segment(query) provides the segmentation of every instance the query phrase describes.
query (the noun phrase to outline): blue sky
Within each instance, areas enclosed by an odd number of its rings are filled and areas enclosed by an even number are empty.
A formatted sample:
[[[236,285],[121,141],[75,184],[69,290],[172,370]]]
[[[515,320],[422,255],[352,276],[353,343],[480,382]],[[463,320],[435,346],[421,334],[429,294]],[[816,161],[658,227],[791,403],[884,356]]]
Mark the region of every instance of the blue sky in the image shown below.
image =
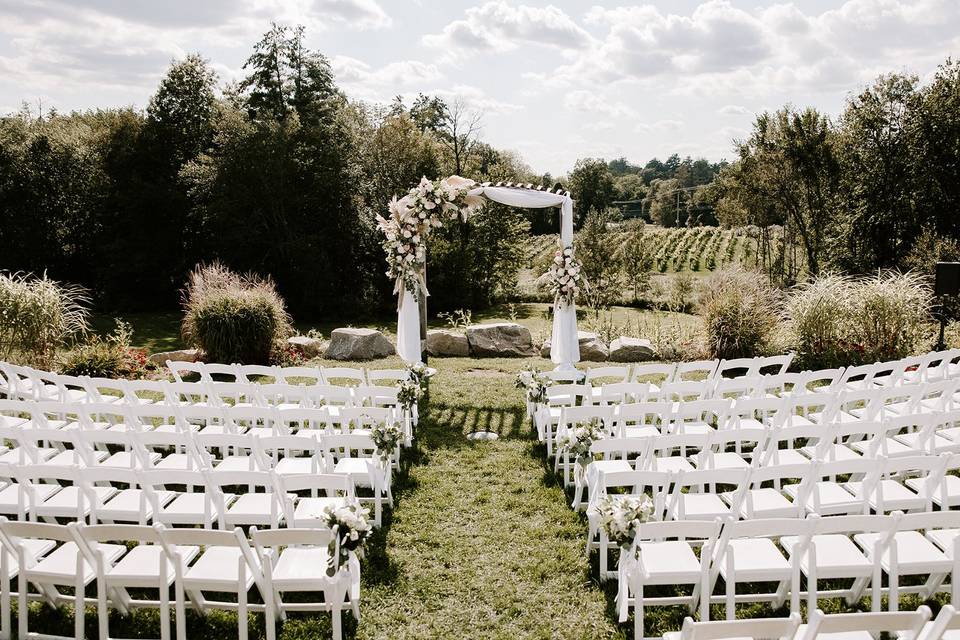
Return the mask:
[[[15,111],[22,102],[67,110],[98,106],[145,105],[169,61],[195,51],[209,59],[223,80],[236,80],[252,45],[272,21],[306,25],[308,45],[330,57],[339,82],[352,99],[379,102],[423,92],[456,98],[484,112],[484,138],[497,146],[517,151],[535,171],[568,172],[578,156],[625,157],[637,162],[672,153],[703,155],[713,160],[731,156],[731,140],[745,135],[755,114],[788,103],[814,106],[838,115],[846,97],[880,73],[906,70],[927,79],[939,62],[960,52],[960,3],[956,0],[810,0],[783,2],[748,0],[677,0],[644,3],[555,1],[551,3],[471,0],[0,0],[0,112]]]

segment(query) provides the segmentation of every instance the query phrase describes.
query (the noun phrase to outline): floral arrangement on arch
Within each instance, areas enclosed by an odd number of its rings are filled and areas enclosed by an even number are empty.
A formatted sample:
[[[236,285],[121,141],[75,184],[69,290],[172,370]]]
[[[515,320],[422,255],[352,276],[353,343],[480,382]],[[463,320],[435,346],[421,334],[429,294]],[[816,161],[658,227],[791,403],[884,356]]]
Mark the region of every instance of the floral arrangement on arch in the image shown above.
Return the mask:
[[[601,527],[609,539],[623,549],[629,548],[639,530],[641,524],[648,521],[653,513],[654,507],[653,502],[650,497],[644,494],[639,496],[631,495],[613,495],[605,496],[597,502],[596,509]]]
[[[581,289],[587,287],[587,283],[582,273],[582,263],[576,257],[573,247],[564,247],[561,243],[554,255],[550,268],[546,275],[550,275],[550,286],[556,302],[562,301],[568,305],[572,305]]]
[[[372,526],[369,520],[369,509],[361,506],[359,502],[354,500],[338,506],[328,505],[323,509],[322,517],[327,527],[332,530],[336,526],[336,535],[331,541],[328,548],[329,555],[327,571],[327,575],[331,577],[336,575],[335,567],[349,563],[350,553],[355,553],[358,558],[363,558],[363,546],[372,531]]]
[[[435,183],[423,177],[418,185],[401,198],[394,197],[389,205],[387,218],[377,215],[377,223],[384,236],[382,245],[387,257],[388,267],[387,276],[396,282],[394,293],[400,294],[401,302],[404,288],[419,299],[419,295],[428,295],[423,275],[426,258],[426,240],[431,230],[443,226],[444,221],[459,218],[465,220],[484,204],[484,198],[468,193],[477,184],[472,180],[456,176],[450,176]]]

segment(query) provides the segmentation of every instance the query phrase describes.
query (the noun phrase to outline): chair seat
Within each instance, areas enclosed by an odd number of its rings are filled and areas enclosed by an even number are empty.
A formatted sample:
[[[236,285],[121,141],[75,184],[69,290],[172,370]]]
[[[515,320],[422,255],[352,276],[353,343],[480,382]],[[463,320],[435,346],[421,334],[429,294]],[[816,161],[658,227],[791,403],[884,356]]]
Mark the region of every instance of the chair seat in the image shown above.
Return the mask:
[[[901,457],[905,456],[916,455],[917,451],[913,448],[893,438],[884,438],[877,450],[879,454],[889,457]],[[862,441],[851,443],[850,447],[862,455],[866,455],[874,444],[873,440]]]
[[[931,497],[934,503],[943,507],[944,502],[941,487],[945,484],[946,490],[947,505],[953,505],[960,501],[960,477],[952,475],[946,475],[936,486],[931,492]],[[904,482],[907,486],[921,494],[924,492],[924,486],[927,481],[925,478],[907,478]]]
[[[860,459],[861,455],[843,444],[832,444],[824,449],[823,453],[819,456],[825,461],[844,461]],[[810,459],[818,458],[818,447],[814,446],[805,446],[799,450]]]
[[[273,470],[275,474],[282,475],[313,474],[321,472],[320,462],[308,457],[285,457],[277,462]]]
[[[952,568],[952,561],[933,543],[918,531],[902,531],[896,533],[894,538],[897,551],[897,570],[900,575],[932,574],[949,572]],[[887,534],[881,533],[862,533],[854,536],[854,540],[865,552],[868,557],[873,557],[875,543]],[[890,567],[889,558],[889,550],[884,550],[881,559],[881,566],[888,571]]]
[[[670,510],[672,519],[709,520],[730,515],[730,508],[717,494],[684,493],[679,496],[679,500]]]
[[[939,529],[927,531],[926,535],[928,539],[935,543],[944,553],[948,557],[952,559],[954,556],[954,546],[956,538],[960,535],[960,529]]]
[[[271,493],[247,493],[238,496],[227,508],[225,515],[227,522],[232,525],[260,525],[269,526],[274,523],[274,516],[280,521],[284,520],[280,506],[276,504],[276,497]]]
[[[848,631],[850,632],[826,633],[818,633],[816,637],[819,639],[830,640],[875,640],[872,634],[866,631]],[[794,638],[801,638],[805,637],[807,626],[806,624],[800,624]]]
[[[368,465],[372,460],[368,458],[343,458],[336,462],[333,472],[337,474],[343,474],[351,476],[354,482],[357,486],[370,487],[369,469]]]
[[[190,470],[196,468],[196,463],[191,455],[184,453],[171,453],[164,456],[153,464],[155,469],[180,470]]]
[[[229,456],[213,464],[213,469],[220,472],[239,471],[255,471],[260,469],[254,456]]]
[[[952,451],[957,450],[960,444],[952,440],[945,436],[944,432],[949,430],[943,430],[932,435],[932,439],[922,443],[921,442],[922,431],[911,432],[896,435],[895,439],[909,449],[914,454],[919,453],[922,445],[923,450],[928,452],[932,450],[936,453]]]
[[[863,509],[863,501],[859,499],[850,492],[845,489],[843,484],[829,481],[822,481],[816,483],[803,504],[808,513],[815,513],[821,515],[839,515],[861,513]],[[783,487],[784,492],[796,501],[800,484],[792,484]]]
[[[662,542],[644,542],[639,544],[639,551],[643,566],[643,576],[645,584],[689,584],[698,582],[700,578],[700,562],[689,544],[681,541],[664,541]]]
[[[661,435],[660,429],[652,425],[635,425],[633,426],[626,426],[622,428],[622,436],[629,438],[656,437]]]
[[[78,486],[68,486],[55,493],[48,499],[37,505],[36,514],[41,517],[66,518],[78,518],[78,513],[89,514],[91,506],[88,499],[82,494]],[[98,503],[102,503],[117,492],[116,488],[96,486],[92,488]]]
[[[11,515],[17,515],[20,496],[20,486],[17,484],[11,484],[0,490],[0,514]],[[46,500],[55,493],[61,489],[61,485],[53,484],[34,483],[32,485],[39,501],[42,502]],[[29,502],[25,495],[23,501],[25,511],[29,511]]]
[[[317,590],[325,584],[329,585],[333,582],[327,577],[326,572],[329,555],[326,547],[287,547],[282,551],[273,568],[272,579],[274,587],[281,591],[312,590]]]
[[[28,464],[38,462],[45,462],[59,453],[55,448],[40,447],[36,449],[39,459],[35,461],[29,458],[26,450],[20,447],[15,447],[0,455],[0,463],[9,464]]]
[[[770,464],[784,465],[805,464],[811,464],[812,460],[801,452],[801,450],[793,449],[778,449],[776,452],[771,454]]]
[[[121,490],[96,510],[95,516],[99,521],[120,522],[141,522],[141,516],[144,523],[149,522],[153,517],[153,509],[148,501],[143,500],[143,490],[130,488]],[[157,491],[156,496],[162,506],[168,503],[178,494],[172,491]]]
[[[752,581],[778,581],[790,579],[792,571],[791,564],[783,555],[772,540],[765,538],[743,538],[730,540],[729,547],[733,553],[733,559],[735,578],[737,582]],[[727,562],[722,560],[719,564],[720,575],[727,579]]]
[[[747,492],[741,505],[739,515],[742,519],[763,518],[783,518],[796,517],[798,513],[798,507],[779,491],[774,488],[751,489]],[[723,492],[722,496],[728,504],[732,503],[735,492]],[[750,515],[752,507],[752,516]]]
[[[311,527],[326,528],[324,509],[329,506],[339,507],[346,504],[347,500],[343,497],[308,497],[304,498],[299,498],[294,509],[294,523],[287,526],[302,527]]]
[[[702,458],[697,457],[698,461],[697,468],[706,469],[745,469],[750,467],[750,463],[745,460],[741,454],[734,452],[710,452]]]
[[[872,575],[873,565],[847,536],[838,534],[815,535],[811,541],[815,548],[817,565],[816,569],[817,579],[826,579],[868,577]],[[798,542],[798,536],[787,536],[780,539],[780,544],[791,555]],[[809,555],[804,553],[801,559],[801,569],[806,573],[809,569]]]
[[[85,462],[76,450],[66,450],[58,453],[48,460],[46,464],[57,466],[82,466]],[[99,463],[106,459],[109,454],[103,451],[92,450],[91,454],[92,462]]]
[[[42,539],[25,538],[20,540],[20,544],[22,544],[28,558],[39,559],[57,546],[55,541]],[[18,555],[3,551],[7,554],[8,570],[7,580],[16,577],[19,569],[18,561]]]
[[[162,507],[159,514],[155,514],[155,519],[165,524],[196,525],[205,525],[205,506],[206,498],[203,493],[193,493],[180,493],[168,504]],[[216,521],[220,514],[215,503],[211,503],[210,508],[210,516],[212,521]],[[231,494],[224,494],[224,503],[229,505],[235,496]]]
[[[75,542],[67,542],[44,557],[36,565],[24,571],[29,579],[44,583],[67,586],[71,586],[76,583],[77,560],[78,549]],[[100,544],[97,549],[104,554],[108,562],[113,562],[127,551],[124,545],[110,544]],[[84,559],[82,565],[83,574],[82,578],[83,584],[87,584],[95,578],[96,573],[94,568]]]
[[[141,466],[139,458],[131,451],[119,451],[109,456],[100,463],[100,466],[115,468],[137,468]],[[161,459],[161,454],[154,452],[148,452],[148,460],[151,466]]]
[[[682,422],[671,425],[671,433],[689,435],[707,435],[717,430],[712,426],[704,422],[698,421],[691,421],[689,422]]]
[[[239,576],[239,563],[242,556],[241,548],[231,547],[209,547],[188,569],[183,578],[184,588],[189,589],[201,589],[236,593]],[[245,588],[249,589],[255,580],[252,571],[248,568]]]
[[[924,510],[926,506],[926,500],[899,482],[891,479],[880,480],[883,499],[883,505],[884,511],[902,510],[900,511]],[[858,498],[862,499],[863,482],[848,482],[845,486]],[[879,508],[876,492],[867,497],[871,507],[875,510]]]
[[[114,586],[141,588],[156,588],[161,577],[160,572],[160,560],[164,550],[160,546],[151,544],[142,544],[133,548],[106,572],[108,583]],[[186,545],[173,548],[179,555],[182,567],[184,570],[200,551],[198,546]],[[172,584],[175,577],[175,567],[168,559],[167,564],[166,585]]]
[[[657,471],[673,472],[694,471],[694,466],[686,459],[679,456],[674,456],[670,457],[656,457],[651,460],[650,470]]]

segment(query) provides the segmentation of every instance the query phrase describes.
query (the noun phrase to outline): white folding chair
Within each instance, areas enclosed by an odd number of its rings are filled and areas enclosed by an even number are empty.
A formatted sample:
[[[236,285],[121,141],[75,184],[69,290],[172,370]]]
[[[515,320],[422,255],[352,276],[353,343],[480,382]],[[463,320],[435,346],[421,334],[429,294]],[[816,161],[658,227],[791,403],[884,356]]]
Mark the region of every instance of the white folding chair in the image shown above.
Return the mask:
[[[708,621],[696,622],[689,616],[685,617],[682,628],[679,632],[668,632],[663,635],[663,640],[717,640],[732,639],[771,640],[771,639],[792,640],[799,626],[801,619],[799,613],[793,613],[787,618],[766,618],[742,620]]]
[[[296,529],[260,531],[253,527],[251,535],[264,574],[267,640],[276,639],[276,618],[286,618],[286,611],[330,611],[332,618],[332,639],[338,640],[342,637],[341,612],[345,604],[352,606],[354,616],[359,620],[360,564],[353,556],[346,565],[340,565],[336,530]],[[322,593],[323,601],[307,601],[299,599],[284,602],[284,593]],[[328,547],[332,540],[335,546],[333,558],[329,553]],[[327,574],[329,562],[333,562],[333,577]]]
[[[226,531],[197,529],[174,529],[164,528],[159,530],[161,539],[168,548],[189,547],[201,547],[202,553],[193,564],[185,568],[182,561],[173,562],[177,575],[175,581],[175,596],[177,640],[187,640],[185,620],[185,601],[184,592],[188,593],[195,609],[203,615],[211,608],[238,612],[238,640],[248,640],[248,610],[265,611],[266,606],[248,603],[248,591],[256,584],[265,602],[273,595],[265,589],[259,561],[241,530]],[[237,602],[213,599],[203,594],[237,593]]]
[[[220,492],[217,486],[208,487],[204,474],[198,470],[187,470],[165,469],[163,470],[143,470],[138,473],[140,488],[150,486],[156,494],[161,495],[171,492],[175,495],[169,502],[153,505],[153,520],[166,526],[200,526],[208,529],[220,522],[221,515],[236,496],[233,494]],[[182,492],[173,488],[183,486]]]
[[[339,507],[355,500],[355,490],[351,477],[342,474],[313,473],[309,474],[295,474],[283,476],[275,475],[275,491],[286,498],[283,503],[284,517],[288,527],[295,528],[326,528],[324,510],[328,507]]]
[[[716,518],[739,517],[741,503],[745,492],[748,487],[749,469],[739,468],[727,468],[689,471],[674,474],[672,492],[667,501],[664,519],[675,520],[712,520]],[[722,486],[730,487],[732,490],[726,502],[720,495]]]
[[[679,382],[691,380],[711,380],[713,379],[719,365],[719,360],[703,360],[699,361],[683,362],[677,364],[674,374],[670,381],[673,382]]]
[[[914,612],[894,612],[846,613],[825,615],[819,609],[810,614],[808,624],[799,626],[795,640],[814,640],[821,637],[841,637],[853,640],[872,640],[884,632],[890,633],[899,632],[902,638],[916,638],[932,615],[928,606],[923,605]]]
[[[125,612],[135,608],[157,608],[159,612],[161,640],[171,639],[169,594],[177,576],[174,562],[180,562],[183,569],[200,553],[197,545],[181,545],[174,548],[167,547],[155,527],[135,525],[92,525],[73,528],[76,544],[86,546],[95,561],[97,588],[97,609],[100,640],[109,640],[109,611],[111,607]],[[132,542],[137,544],[119,559],[112,559],[109,552],[113,547],[126,545]],[[149,590],[158,592],[156,599],[145,598]],[[129,590],[134,588],[137,598],[131,596]]]
[[[770,602],[774,609],[780,608],[789,596],[791,614],[799,615],[801,590],[799,558],[786,559],[774,540],[787,536],[809,536],[816,521],[794,518],[777,518],[742,521],[726,520],[715,548],[712,563],[710,592],[703,595],[710,598],[717,576],[722,577],[725,584],[725,593],[720,599],[724,602],[727,621],[735,619],[737,602]],[[779,584],[773,593],[753,590],[749,593],[737,594],[737,583],[755,584],[772,582]]]
[[[237,527],[256,525],[262,527],[277,528],[284,522],[284,504],[288,497],[276,492],[274,478],[270,471],[205,471],[208,489],[224,496],[226,487],[246,487],[246,491],[238,494],[235,500],[219,511],[219,529],[227,530]]]
[[[361,385],[365,383],[366,379],[364,371],[360,368],[348,367],[321,367],[320,371],[322,378],[322,383],[327,385],[338,384],[334,381],[346,381],[351,385]]]
[[[688,521],[647,522],[640,530],[629,553],[621,553],[617,600],[620,622],[627,621],[630,605],[634,607],[634,638],[644,638],[645,607],[684,604],[692,613],[700,603],[700,620],[709,620],[709,594],[703,594],[709,587],[710,560],[721,526],[721,522]],[[692,594],[687,596],[650,597],[645,592],[646,587],[661,585],[692,586]],[[699,559],[694,551],[700,547]]]
[[[167,359],[166,365],[177,383],[184,382],[184,377],[189,376],[195,376],[206,381],[204,364],[199,362],[173,361]]]

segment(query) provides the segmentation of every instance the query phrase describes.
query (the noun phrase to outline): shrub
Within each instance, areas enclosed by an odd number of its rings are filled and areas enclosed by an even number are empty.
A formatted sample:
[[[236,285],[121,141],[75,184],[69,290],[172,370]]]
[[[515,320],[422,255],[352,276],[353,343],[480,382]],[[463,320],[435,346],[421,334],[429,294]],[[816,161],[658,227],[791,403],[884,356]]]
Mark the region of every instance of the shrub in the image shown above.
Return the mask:
[[[64,356],[61,366],[61,372],[67,375],[115,378],[143,378],[147,372],[147,355],[145,350],[131,346],[132,330],[131,325],[117,318],[115,332],[104,338],[94,334],[88,337],[87,341],[78,345]]]
[[[797,352],[797,364],[804,368],[816,369],[860,364],[901,358],[915,352],[929,335],[931,291],[921,276],[911,273],[888,272],[858,279],[828,273],[794,289],[787,302],[788,323]]]
[[[216,262],[210,265],[200,265],[191,274],[183,294],[184,317],[181,328],[183,340],[203,350],[207,360],[226,363],[265,364],[269,362],[275,343],[289,336],[292,329],[283,299],[279,295],[272,280],[252,274],[241,275],[231,271],[220,263]]]
[[[39,278],[17,273],[9,274],[0,273],[0,358],[8,361],[17,360],[43,368],[50,368],[58,350],[76,335],[86,332],[89,300],[84,289],[78,286],[59,283],[44,276]]]
[[[737,268],[718,270],[704,280],[700,301],[707,347],[712,358],[731,358],[752,357],[769,352],[781,315],[781,301],[778,293],[762,274]]]

